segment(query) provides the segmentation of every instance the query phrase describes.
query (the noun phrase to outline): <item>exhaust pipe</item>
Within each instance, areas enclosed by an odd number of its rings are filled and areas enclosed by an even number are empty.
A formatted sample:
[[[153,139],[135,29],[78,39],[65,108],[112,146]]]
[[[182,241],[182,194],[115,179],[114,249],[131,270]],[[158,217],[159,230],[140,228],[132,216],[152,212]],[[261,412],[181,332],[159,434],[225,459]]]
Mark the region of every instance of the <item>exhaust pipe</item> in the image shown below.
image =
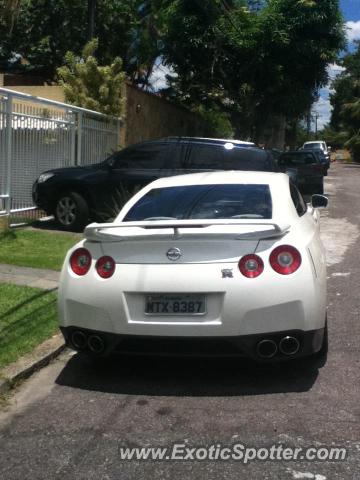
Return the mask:
[[[79,350],[83,350],[86,347],[87,343],[87,338],[84,332],[83,332],[79,330],[75,330],[71,335],[71,342],[74,347]]]
[[[100,336],[96,335],[91,335],[88,339],[87,343],[90,350],[92,352],[96,354],[102,354],[105,349],[105,345],[104,341]]]
[[[279,351],[285,355],[294,355],[298,352],[300,347],[300,343],[297,338],[291,336],[287,336],[283,338],[282,338],[279,344]]]
[[[257,345],[257,353],[259,357],[264,358],[270,359],[270,358],[274,357],[277,352],[277,346],[275,342],[275,341],[269,339],[265,339],[260,341]]]

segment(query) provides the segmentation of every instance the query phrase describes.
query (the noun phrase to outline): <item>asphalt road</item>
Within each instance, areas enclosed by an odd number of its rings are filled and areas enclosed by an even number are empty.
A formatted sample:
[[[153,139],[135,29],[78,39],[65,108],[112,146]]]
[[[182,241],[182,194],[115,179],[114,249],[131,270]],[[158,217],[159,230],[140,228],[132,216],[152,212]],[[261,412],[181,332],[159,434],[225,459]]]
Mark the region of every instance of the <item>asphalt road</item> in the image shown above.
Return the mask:
[[[246,361],[209,359],[185,360],[134,358],[121,357],[97,365],[67,351],[51,365],[36,374],[19,388],[8,406],[0,415],[0,476],[1,480],[20,479],[172,479],[312,479],[317,480],[360,479],[360,382],[359,378],[360,326],[359,305],[360,269],[358,241],[360,234],[360,166],[335,164],[325,184],[331,205],[322,220],[322,234],[328,250],[329,303],[328,312],[330,348],[326,364],[310,360],[274,366],[258,366]],[[118,449],[123,446],[169,446],[175,442],[191,446],[218,444],[227,446],[237,443],[247,446],[263,447],[281,443],[288,447],[343,446],[348,449],[348,458],[342,462],[316,461],[254,461],[244,466],[240,461],[122,461]]]

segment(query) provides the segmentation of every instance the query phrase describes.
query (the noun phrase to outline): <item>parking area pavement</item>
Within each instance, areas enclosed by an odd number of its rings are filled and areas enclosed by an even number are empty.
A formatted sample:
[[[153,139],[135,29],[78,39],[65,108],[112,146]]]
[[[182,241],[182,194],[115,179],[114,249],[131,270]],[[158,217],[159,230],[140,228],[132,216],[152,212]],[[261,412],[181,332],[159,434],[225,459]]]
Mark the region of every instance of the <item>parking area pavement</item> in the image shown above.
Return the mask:
[[[329,352],[326,362],[306,359],[285,364],[261,365],[238,359],[116,357],[96,362],[66,351],[54,362],[40,371],[19,387],[0,414],[0,478],[5,480],[32,479],[165,479],[269,479],[360,480],[360,383],[359,378],[360,354],[360,264],[358,257],[360,234],[360,166],[334,164],[327,177],[325,191],[329,198],[329,209],[322,214],[321,230],[328,257],[328,300]],[[303,449],[338,446],[347,449],[347,458],[343,461],[313,460],[250,461],[245,466],[241,460],[195,460],[123,460],[120,453],[123,447],[172,446],[175,442],[190,448],[211,446],[228,447],[238,443],[246,447],[270,447],[275,444]]]

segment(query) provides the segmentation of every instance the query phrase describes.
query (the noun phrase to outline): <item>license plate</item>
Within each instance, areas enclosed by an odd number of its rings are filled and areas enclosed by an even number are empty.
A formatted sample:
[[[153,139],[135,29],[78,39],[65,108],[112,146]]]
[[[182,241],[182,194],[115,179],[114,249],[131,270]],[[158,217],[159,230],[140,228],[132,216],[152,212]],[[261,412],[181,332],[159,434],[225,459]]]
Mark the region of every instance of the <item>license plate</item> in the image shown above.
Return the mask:
[[[148,295],[145,300],[145,313],[148,315],[172,315],[204,315],[206,312],[206,304],[205,295],[198,295],[186,294],[184,295]]]

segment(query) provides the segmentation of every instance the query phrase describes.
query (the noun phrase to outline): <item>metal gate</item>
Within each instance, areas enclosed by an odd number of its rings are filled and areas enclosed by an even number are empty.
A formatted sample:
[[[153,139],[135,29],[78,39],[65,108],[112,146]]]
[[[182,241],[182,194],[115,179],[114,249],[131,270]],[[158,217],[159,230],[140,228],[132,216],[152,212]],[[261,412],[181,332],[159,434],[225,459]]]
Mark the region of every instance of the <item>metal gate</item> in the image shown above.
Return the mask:
[[[119,148],[121,119],[74,106],[0,88],[0,214],[13,214],[21,212],[28,212],[35,209],[32,199],[32,184],[44,170],[62,167],[92,164],[102,161],[111,153]]]

